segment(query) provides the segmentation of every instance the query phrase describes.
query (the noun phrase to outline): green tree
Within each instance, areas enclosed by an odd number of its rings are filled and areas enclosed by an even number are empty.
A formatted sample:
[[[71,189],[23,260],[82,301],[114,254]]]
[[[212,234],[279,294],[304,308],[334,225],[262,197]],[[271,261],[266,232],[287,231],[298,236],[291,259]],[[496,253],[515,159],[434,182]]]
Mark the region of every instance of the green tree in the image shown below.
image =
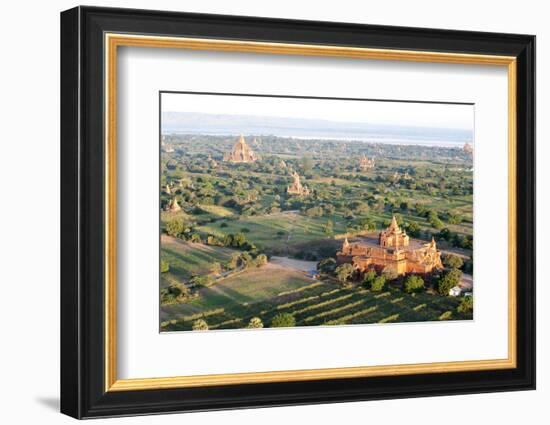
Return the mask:
[[[418,237],[421,231],[421,229],[419,225],[415,222],[409,222],[407,226],[407,230],[408,234],[414,237]]]
[[[246,236],[242,233],[238,233],[234,235],[233,236],[232,245],[236,247],[240,247],[244,245],[246,242]]]
[[[195,275],[191,277],[190,282],[193,286],[209,286],[212,282],[213,280],[211,276],[207,275]]]
[[[452,311],[446,311],[440,315],[438,319],[441,320],[447,320],[451,319],[452,315]]]
[[[385,286],[386,282],[386,280],[384,276],[377,276],[372,282],[371,286],[371,290],[377,292],[379,292],[383,290]]]
[[[294,327],[296,323],[295,319],[293,315],[289,313],[279,313],[272,319],[271,323],[271,327]]]
[[[327,257],[329,258],[325,258],[318,262],[317,267],[318,270],[323,273],[330,273],[334,272],[337,266],[336,260],[331,257]]]
[[[334,224],[332,220],[327,220],[326,224],[324,226],[324,231],[327,236],[332,237],[334,233]]]
[[[462,298],[460,303],[457,307],[457,311],[460,313],[467,313],[473,311],[473,297],[471,296],[467,296]]]
[[[192,330],[195,331],[205,331],[209,329],[207,322],[203,319],[197,319],[199,320],[194,321],[192,326]]]
[[[310,174],[312,170],[313,166],[313,162],[310,156],[304,156],[301,161],[303,163],[301,164],[304,171],[304,174]]]
[[[249,253],[245,251],[240,254],[239,259],[240,264],[245,268],[254,264],[254,261],[252,257]]]
[[[254,262],[256,266],[256,267],[260,267],[268,263],[268,259],[266,255],[264,254],[260,254],[255,258]]]
[[[189,290],[185,286],[178,282],[172,282],[168,287],[161,289],[160,294],[160,301],[162,305],[167,305],[181,302],[186,300],[189,295]]]
[[[263,323],[261,319],[257,317],[254,317],[250,319],[248,326],[248,328],[263,328]]]
[[[365,273],[364,272],[362,283],[363,281],[363,285],[367,288],[371,288],[373,282],[377,276],[376,272],[374,270],[370,270]]]
[[[226,268],[230,270],[233,270],[236,269],[239,265],[241,255],[237,253],[233,253],[235,254],[232,254],[231,258],[226,264]]]
[[[193,233],[191,236],[190,241],[194,243],[201,243],[202,241],[200,236],[201,235],[197,233]]]
[[[462,258],[456,255],[450,254],[446,254],[442,259],[443,264],[448,268],[452,268],[459,269],[464,265],[464,262]]]
[[[208,245],[215,246],[223,246],[223,244],[216,236],[210,235],[209,235],[206,242]]]
[[[161,273],[165,273],[169,271],[170,267],[168,262],[162,259],[160,261],[160,269]]]
[[[324,212],[323,208],[319,206],[316,206],[305,210],[305,215],[309,217],[322,217],[324,213]]]
[[[354,272],[354,268],[351,264],[347,263],[344,263],[336,268],[335,271],[337,278],[341,283],[345,283],[353,274]]]
[[[177,217],[172,219],[171,219],[166,223],[165,228],[166,233],[170,236],[177,237],[183,234],[186,228],[186,224],[182,217]]]
[[[217,275],[221,273],[222,271],[222,265],[218,262],[213,262],[210,266],[210,272],[215,275]]]
[[[439,280],[437,287],[438,291],[440,295],[449,295],[449,291],[454,287],[458,285],[460,281],[462,274],[458,269],[452,269],[445,273]]]
[[[425,288],[423,279],[421,277],[414,275],[410,275],[405,279],[404,284],[404,288],[405,292],[410,293],[419,292],[423,290]]]

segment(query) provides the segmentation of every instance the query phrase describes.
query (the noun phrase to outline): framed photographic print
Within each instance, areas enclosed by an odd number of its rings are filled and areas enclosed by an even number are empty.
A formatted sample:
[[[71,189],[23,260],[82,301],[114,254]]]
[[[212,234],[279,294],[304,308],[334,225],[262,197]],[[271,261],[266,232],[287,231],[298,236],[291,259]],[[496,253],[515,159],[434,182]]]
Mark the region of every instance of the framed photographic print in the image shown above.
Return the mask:
[[[79,418],[532,389],[535,385],[535,236],[534,36],[86,7],[78,7],[61,13],[61,154],[62,172],[61,411]]]

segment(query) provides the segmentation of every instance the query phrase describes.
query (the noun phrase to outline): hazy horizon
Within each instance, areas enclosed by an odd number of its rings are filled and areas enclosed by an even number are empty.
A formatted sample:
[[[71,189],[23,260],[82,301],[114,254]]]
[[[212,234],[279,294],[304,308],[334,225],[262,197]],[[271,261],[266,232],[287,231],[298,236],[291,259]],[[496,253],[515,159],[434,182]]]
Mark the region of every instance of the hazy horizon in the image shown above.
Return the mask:
[[[272,116],[243,114],[170,111],[162,111],[162,134],[190,134],[197,135],[201,134],[226,136],[242,135],[265,137],[269,136],[288,137],[302,139],[315,139],[361,141],[375,143],[459,146],[465,143],[473,143],[473,128],[469,131],[463,129],[390,124],[380,124],[368,122],[340,121],[325,119],[300,118],[285,116]]]

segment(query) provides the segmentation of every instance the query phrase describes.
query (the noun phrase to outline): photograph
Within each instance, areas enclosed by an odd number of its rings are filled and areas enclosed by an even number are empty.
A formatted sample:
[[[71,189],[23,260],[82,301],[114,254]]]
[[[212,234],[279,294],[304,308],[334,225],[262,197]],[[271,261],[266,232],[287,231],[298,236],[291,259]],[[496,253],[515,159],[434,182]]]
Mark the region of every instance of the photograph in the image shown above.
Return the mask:
[[[32,92],[59,90],[60,108],[35,107],[61,115],[35,114],[32,127],[60,133],[60,149],[52,149],[43,136],[28,139],[37,146],[36,164],[20,163],[21,143],[8,143],[11,176],[23,176],[29,181],[10,186],[24,199],[47,172],[58,180],[60,200],[42,190],[33,192],[35,204],[45,206],[45,199],[56,201],[50,212],[57,226],[43,227],[48,232],[59,227],[59,259],[37,255],[36,260],[59,270],[60,290],[46,291],[32,301],[55,313],[51,334],[41,332],[24,347],[31,354],[46,340],[60,343],[39,365],[33,389],[52,387],[35,401],[45,406],[32,415],[42,418],[56,396],[60,413],[79,419],[168,414],[211,411],[218,423],[221,410],[254,409],[234,417],[254,424],[269,408],[293,406],[290,423],[311,420],[318,411],[331,424],[356,402],[369,402],[368,417],[388,422],[388,405],[396,420],[442,418],[464,402],[472,412],[499,411],[501,422],[520,423],[548,395],[537,388],[538,312],[536,297],[537,224],[536,63],[537,31],[544,33],[543,14],[526,8],[537,22],[521,19],[522,8],[501,8],[495,20],[488,9],[472,15],[471,8],[455,8],[452,13],[411,13],[404,3],[382,15],[334,4],[330,14],[296,3],[257,17],[257,8],[185,6],[188,10],[153,10],[117,7],[77,6],[62,11],[55,24],[38,12],[42,37],[28,37],[27,71],[59,54],[60,61]],[[17,245],[28,242],[17,223],[30,222],[37,209],[13,208],[29,201],[9,202],[16,245],[9,249],[29,263]],[[12,302],[15,338],[49,314],[20,314],[21,304]],[[20,83],[38,82],[21,72],[13,85],[15,110],[27,110]],[[19,388],[34,362],[26,362],[9,387]],[[23,113],[15,134],[6,140],[17,140],[30,115]],[[14,416],[29,412],[27,399],[12,408]],[[32,97],[39,104],[51,104],[52,93]],[[178,415],[165,415],[165,422],[182,421]],[[327,403],[340,403],[332,418]],[[392,408],[413,399],[406,409]]]
[[[233,93],[165,92],[159,93],[159,127],[160,332],[232,330],[279,328],[473,320],[474,178],[474,105],[466,103],[311,97]]]

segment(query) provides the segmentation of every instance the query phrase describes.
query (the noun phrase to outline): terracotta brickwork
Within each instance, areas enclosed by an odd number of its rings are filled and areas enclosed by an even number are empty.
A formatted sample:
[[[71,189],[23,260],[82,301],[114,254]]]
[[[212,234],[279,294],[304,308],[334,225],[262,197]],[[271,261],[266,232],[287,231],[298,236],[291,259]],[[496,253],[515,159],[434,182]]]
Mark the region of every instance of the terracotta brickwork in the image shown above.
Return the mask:
[[[360,273],[371,269],[380,272],[385,269],[392,269],[399,275],[412,273],[421,274],[426,274],[443,268],[440,252],[437,248],[434,240],[428,243],[411,242],[406,232],[399,227],[394,216],[390,226],[379,234],[378,240],[365,238],[356,242],[350,243],[346,237],[340,250],[337,255],[338,264],[351,263]]]
[[[223,160],[227,162],[240,163],[248,163],[257,161],[259,158],[255,153],[248,145],[245,140],[243,136],[241,135],[238,141],[233,147],[231,151],[225,154]]]
[[[360,161],[360,167],[362,171],[366,171],[375,167],[375,162],[374,158],[370,158],[370,160],[367,155],[363,154],[363,155]]]
[[[310,194],[310,190],[306,185],[302,185],[300,181],[300,177],[297,172],[294,171],[292,174],[293,181],[291,185],[287,186],[287,193],[291,195],[306,196]]]

